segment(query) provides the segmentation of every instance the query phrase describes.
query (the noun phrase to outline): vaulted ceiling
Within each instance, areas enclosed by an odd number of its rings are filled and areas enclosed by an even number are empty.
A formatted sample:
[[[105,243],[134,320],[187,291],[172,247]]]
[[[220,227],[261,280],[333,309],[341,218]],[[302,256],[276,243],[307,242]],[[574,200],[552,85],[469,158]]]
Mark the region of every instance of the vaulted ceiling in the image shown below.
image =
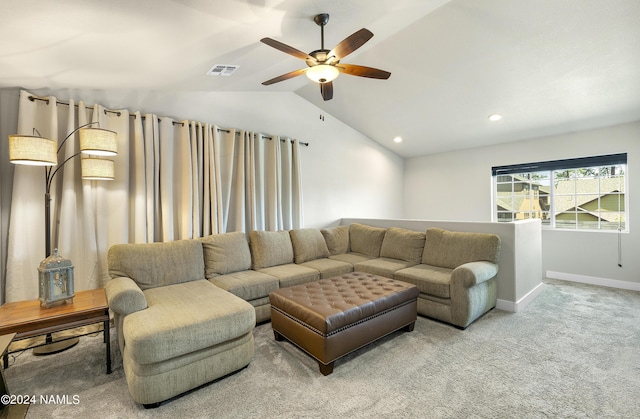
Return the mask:
[[[262,92],[283,91],[298,95],[401,156],[408,157],[551,135],[640,120],[640,0],[240,0],[0,0],[0,87],[108,89],[203,92],[222,91]],[[370,29],[375,37],[342,61],[391,71],[389,80],[374,80],[341,74],[334,82],[334,99],[323,102],[318,85],[302,76],[265,87],[260,82],[306,66],[304,62],[259,42],[262,37],[271,37],[307,53],[320,48],[320,29],[313,21],[314,14],[329,13],[331,18],[325,29],[325,46],[329,49],[360,28]],[[205,75],[215,63],[240,66],[230,77]],[[504,118],[492,123],[487,117],[497,112]],[[395,136],[402,136],[403,143],[391,142]]]

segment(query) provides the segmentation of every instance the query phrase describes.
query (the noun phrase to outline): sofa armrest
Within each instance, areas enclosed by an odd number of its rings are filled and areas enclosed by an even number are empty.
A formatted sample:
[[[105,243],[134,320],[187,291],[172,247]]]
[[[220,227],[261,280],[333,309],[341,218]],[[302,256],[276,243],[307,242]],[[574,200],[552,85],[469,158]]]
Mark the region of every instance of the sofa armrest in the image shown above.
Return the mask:
[[[138,285],[130,278],[126,277],[118,277],[110,280],[105,286],[109,308],[120,315],[127,315],[147,308],[147,303],[145,295]]]
[[[473,262],[466,263],[454,269],[451,275],[451,281],[454,286],[460,286],[464,288],[469,288],[495,277],[498,271],[498,265],[487,261],[479,261]]]

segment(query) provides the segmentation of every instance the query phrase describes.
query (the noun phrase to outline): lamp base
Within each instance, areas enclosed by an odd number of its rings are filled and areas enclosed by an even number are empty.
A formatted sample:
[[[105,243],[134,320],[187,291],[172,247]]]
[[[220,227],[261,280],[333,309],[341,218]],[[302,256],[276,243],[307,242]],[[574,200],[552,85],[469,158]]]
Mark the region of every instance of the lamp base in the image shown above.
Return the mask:
[[[32,350],[33,355],[40,356],[49,355],[65,351],[65,350],[69,349],[79,343],[79,338],[74,338],[61,341],[48,343],[45,345],[37,347]]]

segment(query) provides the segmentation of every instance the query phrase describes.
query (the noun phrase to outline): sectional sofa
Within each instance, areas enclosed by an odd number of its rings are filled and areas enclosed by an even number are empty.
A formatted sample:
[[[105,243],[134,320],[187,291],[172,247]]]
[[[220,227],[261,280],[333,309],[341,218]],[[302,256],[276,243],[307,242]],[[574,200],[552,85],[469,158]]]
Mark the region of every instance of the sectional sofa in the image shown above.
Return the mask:
[[[204,238],[161,243],[113,245],[108,252],[109,273],[112,279],[106,285],[108,303],[113,312],[129,390],[134,400],[148,407],[247,366],[253,357],[253,326],[270,319],[269,293],[278,289],[356,271],[371,273],[415,284],[419,288],[418,313],[463,329],[496,304],[496,279],[500,240],[495,234],[453,232],[431,227],[425,232],[392,227],[383,228],[354,223],[323,229],[306,228],[287,231],[253,231],[248,234],[237,232],[212,235]]]

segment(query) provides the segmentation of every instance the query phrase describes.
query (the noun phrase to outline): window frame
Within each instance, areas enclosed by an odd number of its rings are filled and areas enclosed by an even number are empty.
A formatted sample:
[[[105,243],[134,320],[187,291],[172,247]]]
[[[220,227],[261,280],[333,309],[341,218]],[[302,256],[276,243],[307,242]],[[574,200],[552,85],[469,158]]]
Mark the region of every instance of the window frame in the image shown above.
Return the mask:
[[[537,173],[544,173],[548,176],[542,178],[549,182],[548,203],[548,209],[529,209],[529,215],[539,211],[542,214],[548,211],[549,217],[548,222],[542,222],[542,228],[548,230],[594,232],[629,232],[629,198],[627,153],[614,154],[529,163],[492,167],[492,222],[512,222],[516,220],[517,209],[512,207],[511,211],[499,211],[498,206],[499,200],[498,185],[506,185],[510,182],[498,182],[500,176],[532,174]],[[598,204],[597,223],[597,228],[580,227],[579,212],[574,206],[575,220],[575,227],[558,227],[555,210],[557,196],[571,196],[575,198],[586,193],[581,193],[576,190],[571,194],[557,194],[553,186],[557,179],[556,173],[560,171],[568,171],[574,169],[590,169],[598,167],[598,174],[583,179],[597,179],[597,192],[592,193],[597,197]],[[619,221],[617,228],[602,228],[602,216],[603,210],[601,203],[603,196],[601,190],[603,177],[601,167],[622,166],[623,173],[618,178],[623,181],[617,193],[619,209],[617,213],[621,214],[625,223],[621,229]],[[532,184],[533,179],[517,179],[512,176],[511,181],[511,196],[515,197],[516,192],[514,188],[516,184]],[[511,214],[510,220],[505,220],[499,214]],[[531,194],[526,197],[531,201],[537,194]],[[619,197],[623,195],[623,202]],[[542,183],[537,186],[544,186]],[[572,179],[580,179],[576,177]]]

